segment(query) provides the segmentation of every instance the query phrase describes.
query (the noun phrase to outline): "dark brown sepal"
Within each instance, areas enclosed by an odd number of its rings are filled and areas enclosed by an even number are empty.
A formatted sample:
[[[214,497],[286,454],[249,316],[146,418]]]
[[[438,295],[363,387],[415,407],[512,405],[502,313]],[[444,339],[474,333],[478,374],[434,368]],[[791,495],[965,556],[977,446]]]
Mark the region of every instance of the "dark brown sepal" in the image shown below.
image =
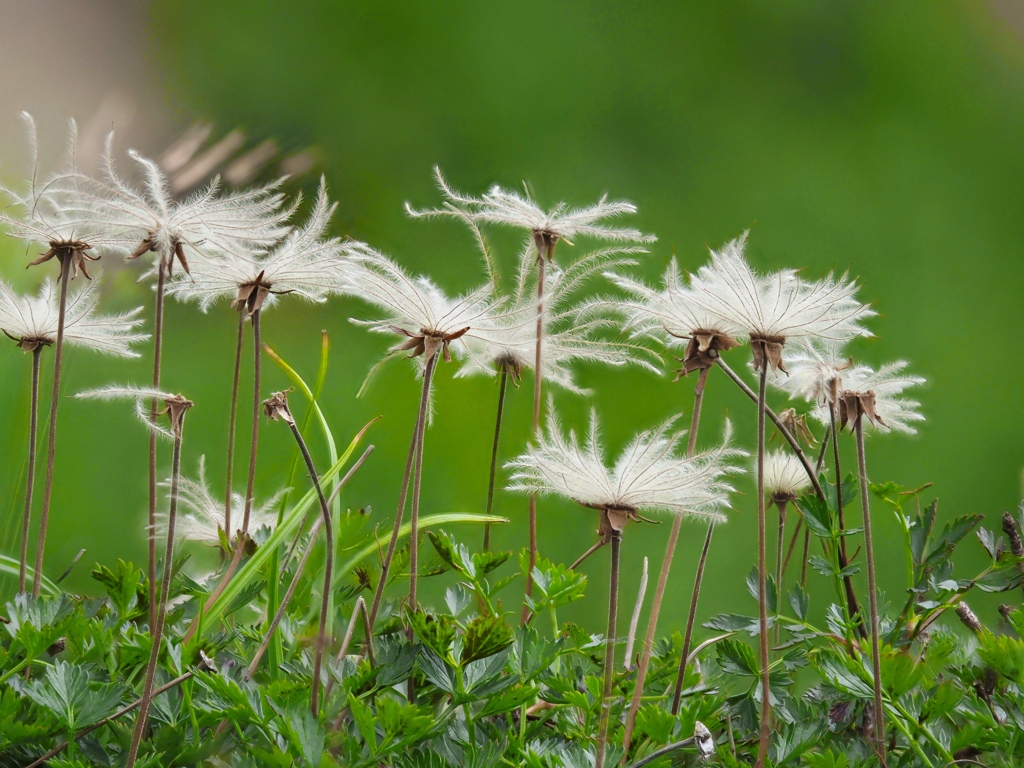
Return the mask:
[[[144,239],[143,239],[137,248],[131,254],[127,256],[127,260],[134,260],[139,258],[146,253],[154,250],[154,246],[153,235],[151,234]]]
[[[553,263],[553,252],[559,240],[559,235],[549,231],[543,230],[533,230],[533,236],[534,244],[538,254],[537,259],[547,258],[548,263]]]
[[[754,370],[759,373],[768,365],[775,374],[780,371],[788,373],[783,362],[782,353],[786,338],[775,336],[751,336],[750,344],[753,355]]]
[[[194,403],[183,396],[179,395],[174,395],[165,399],[165,408],[158,415],[168,414],[173,433],[179,435],[182,427],[185,414],[189,408],[193,407]]]
[[[719,331],[703,329],[697,329],[688,335],[682,336],[671,331],[666,326],[665,331],[676,338],[689,339],[683,358],[675,358],[683,365],[677,372],[674,382],[692,372],[708,368],[717,360],[721,353],[739,346],[739,342],[728,334]]]
[[[289,409],[287,401],[287,396],[290,390],[286,390],[273,393],[268,399],[263,402],[264,412],[268,419],[273,421],[282,420],[290,424],[294,424],[294,419]]]

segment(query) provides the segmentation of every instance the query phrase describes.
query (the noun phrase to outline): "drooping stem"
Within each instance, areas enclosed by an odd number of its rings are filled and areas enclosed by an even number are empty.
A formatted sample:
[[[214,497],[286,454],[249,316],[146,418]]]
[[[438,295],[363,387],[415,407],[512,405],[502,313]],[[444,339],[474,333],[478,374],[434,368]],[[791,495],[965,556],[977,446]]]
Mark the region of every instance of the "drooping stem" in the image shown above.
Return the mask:
[[[604,663],[604,679],[595,768],[604,768],[611,704],[611,696],[614,671],[614,652],[617,629],[617,618],[621,531],[612,530],[610,539],[611,543],[611,567],[609,601],[608,622]]]
[[[419,508],[422,474],[423,453],[425,438],[425,424],[426,420],[425,415],[419,424],[419,434],[417,439],[416,456],[414,464],[413,487],[411,506],[410,557],[410,580],[409,607],[415,610],[417,606],[418,568],[418,544]],[[424,377],[424,392],[429,401],[429,391],[433,374],[438,358],[436,349],[432,354],[428,351],[429,357],[425,364]]]
[[[677,515],[673,522],[659,574],[638,667],[636,684],[625,724],[624,749],[628,753],[637,712],[642,700],[644,684],[649,667],[661,607],[683,519]],[[694,402],[688,439],[687,456],[691,458],[695,451],[704,393],[709,369],[704,367],[699,373],[694,392]],[[699,590],[699,580],[702,576],[703,558],[698,571],[698,585],[691,601],[691,616],[694,614]],[[705,550],[710,543],[712,525],[709,529]]]
[[[769,646],[768,637],[766,560],[766,516],[764,486],[764,460],[765,416],[766,412],[765,399],[767,371],[767,362],[762,362],[759,381],[758,402],[757,471],[758,552],[758,565],[759,629],[761,676],[761,692],[762,696],[758,755],[755,766],[762,768],[766,761],[770,732]]]
[[[408,490],[413,468],[417,455],[419,437],[425,429],[426,416],[428,408],[430,388],[434,365],[436,361],[436,353],[432,353],[429,359],[425,362],[420,403],[400,490],[393,531],[382,565],[378,583],[369,615],[371,627],[375,621],[380,605],[399,536],[403,519]]]
[[[237,407],[240,373],[244,336],[244,329],[245,313],[239,310],[232,389],[229,423],[226,468],[225,495],[224,530],[229,542],[232,536],[231,525],[233,476]]]
[[[795,528],[789,544],[786,550],[786,554],[782,566],[782,575],[784,576],[786,572],[800,534],[803,530],[803,521],[802,517],[797,517],[797,524]]]
[[[294,419],[289,418],[288,422],[304,460],[317,493],[320,504],[326,537],[326,553],[320,618],[315,652],[312,685],[311,707],[314,717],[318,715],[320,677],[326,638],[326,628],[328,616],[329,598],[332,586],[334,551],[335,547],[333,527],[330,511],[325,497],[311,456]]]
[[[871,523],[863,428],[863,415],[857,413],[856,434],[860,487],[868,577],[870,622],[871,626],[872,657],[874,689],[874,722],[876,749],[882,765],[886,764],[885,730],[880,671],[879,638],[879,622]]]
[[[19,593],[25,592],[27,555],[35,471],[37,429],[38,425],[38,398],[40,363],[40,358],[43,347],[40,343],[33,351],[31,382],[30,407],[29,449],[24,512],[23,517],[21,547],[19,567]],[[40,576],[34,575],[34,581],[38,581]]]
[[[48,520],[52,495],[56,438],[57,418],[62,360],[63,343],[68,287],[72,265],[72,254],[62,254],[57,257],[61,259],[61,279],[57,333],[54,348],[54,373],[49,420],[47,463],[44,491],[44,497],[37,540],[32,593],[33,597],[38,597],[43,576],[43,563]]]
[[[244,675],[245,680],[251,679],[255,672],[262,657],[266,652],[275,633],[288,607],[303,573],[312,550],[317,536],[324,523],[324,519],[322,515],[314,523],[310,530],[307,545],[295,569],[294,575],[266,632],[263,640],[254,655]],[[371,444],[335,488],[332,497],[337,494],[350,478],[362,465],[375,448]],[[284,560],[282,567],[286,567],[291,558],[291,550]],[[297,538],[292,546],[292,551],[297,544]],[[329,681],[327,691],[331,687]],[[332,500],[328,499],[328,506]]]
[[[486,514],[491,515],[495,483],[497,457],[507,384],[508,372],[507,366],[502,362],[501,366],[501,375],[498,399],[496,422],[490,464]],[[490,546],[490,524],[486,523],[484,527],[483,551],[488,551]]]
[[[532,427],[533,440],[539,439],[541,424],[543,375],[542,360],[544,325],[544,295],[546,271],[546,259],[552,258],[554,243],[546,247],[546,253],[538,246],[537,307],[536,340],[534,372],[534,401]],[[533,584],[532,572],[536,564],[538,547],[537,542],[537,500],[535,492],[529,495],[529,567],[527,575],[525,593],[526,597],[532,596]],[[525,602],[522,611],[522,622],[526,622],[529,611]]]
[[[240,564],[244,551],[252,505],[256,467],[259,429],[261,370],[261,352],[260,309],[256,308],[251,316],[254,346],[254,383],[251,439],[248,475],[242,525],[239,534],[236,539],[232,558],[220,582],[206,600],[206,607],[211,606],[221,595]],[[183,642],[187,642],[191,639],[198,627],[198,621],[193,621],[183,637]]]
[[[156,519],[157,497],[157,435],[150,429],[149,440],[149,488],[147,542],[148,546],[148,575],[151,593],[149,603],[149,627],[153,628],[156,621],[156,606],[158,599],[156,592]],[[163,335],[166,273],[163,259],[159,257],[157,269],[158,273],[155,302],[154,339],[154,355],[152,385],[154,389],[159,389],[161,380],[162,342]],[[158,397],[151,400],[150,419],[155,422],[159,405]]]
[[[155,674],[161,649],[173,560],[173,553],[180,472],[180,465],[184,418],[184,411],[180,413],[180,417],[175,421],[172,409],[172,426],[174,439],[172,457],[172,467],[171,490],[167,521],[167,531],[160,592],[155,624],[151,633],[151,648],[140,706],[127,762],[128,768],[133,768],[143,736],[147,728],[149,713],[154,693]]]

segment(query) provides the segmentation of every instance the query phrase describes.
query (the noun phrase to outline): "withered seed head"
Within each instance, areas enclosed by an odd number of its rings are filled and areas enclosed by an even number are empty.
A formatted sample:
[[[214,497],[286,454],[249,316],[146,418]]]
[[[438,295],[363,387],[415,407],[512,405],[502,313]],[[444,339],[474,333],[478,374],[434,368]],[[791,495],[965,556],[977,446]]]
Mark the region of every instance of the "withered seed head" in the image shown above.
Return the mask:
[[[560,239],[558,234],[544,230],[534,230],[532,232],[534,243],[538,253],[538,261],[545,257],[549,263],[553,263],[553,255],[555,247]]]
[[[739,346],[739,342],[728,334],[720,331],[704,329],[697,329],[688,336],[681,336],[674,333],[665,326],[665,331],[676,338],[687,338],[688,342],[683,358],[675,358],[683,365],[677,372],[676,381],[694,371],[709,368],[722,353]]]
[[[87,279],[92,279],[87,268],[88,261],[97,261],[100,256],[92,256],[87,253],[93,246],[81,241],[59,241],[55,240],[49,242],[49,250],[28,264],[26,268],[46,262],[55,257],[59,260],[60,268],[58,277],[62,277],[66,266],[70,264],[72,280],[81,271]]]
[[[782,352],[786,339],[780,336],[765,336],[751,335],[750,344],[753,355],[754,370],[759,373],[764,369],[766,364],[770,366],[772,371],[776,373],[779,371],[788,372],[784,365],[782,358]]]
[[[1002,529],[1009,539],[1010,547],[1012,554],[1017,557],[1024,557],[1024,543],[1022,543],[1021,534],[1016,521],[1010,512],[1004,512],[1002,519]]]
[[[171,423],[172,429],[176,434],[180,433],[185,414],[189,408],[193,407],[194,403],[183,396],[179,394],[165,399],[165,408],[159,415],[167,414]]]
[[[704,724],[699,721],[695,721],[694,726],[694,734],[693,738],[699,754],[701,758],[706,759],[715,753],[715,746],[713,734]]]
[[[877,412],[875,406],[876,398],[875,391],[863,392],[844,391],[839,394],[839,409],[840,429],[844,429],[849,422],[851,429],[856,429],[862,416],[866,416],[873,425],[888,426]]]
[[[287,396],[291,389],[273,393],[270,397],[263,402],[265,415],[272,421],[282,420],[290,424],[295,424],[294,419],[290,412],[287,401]]]
[[[795,408],[787,408],[778,413],[778,422],[788,430],[792,436],[810,446],[815,445],[817,441],[814,435],[811,431],[807,423],[807,414],[797,412]]]
[[[23,349],[24,353],[33,352],[40,347],[53,344],[53,339],[45,338],[24,337],[19,338],[10,334],[5,330],[3,330],[4,335],[16,342],[15,346]]]
[[[497,367],[499,372],[504,371],[515,386],[519,387],[522,377],[522,366],[518,359],[510,356],[501,358],[497,362]]]
[[[981,632],[983,628],[981,622],[965,601],[961,601],[955,608],[955,613],[964,625],[974,632],[977,633]]]
[[[408,337],[410,339],[397,347],[397,351],[412,350],[407,358],[414,358],[425,354],[430,360],[441,346],[444,362],[452,362],[452,357],[450,350],[450,343],[460,338],[470,330],[469,326],[450,333],[443,333],[422,328],[417,335],[399,326],[391,326],[395,333]]]
[[[271,293],[271,286],[263,282],[265,271],[261,271],[253,281],[239,285],[237,297],[232,303],[231,307],[237,311],[246,310],[246,317],[251,317],[256,311],[261,309],[267,296]]]

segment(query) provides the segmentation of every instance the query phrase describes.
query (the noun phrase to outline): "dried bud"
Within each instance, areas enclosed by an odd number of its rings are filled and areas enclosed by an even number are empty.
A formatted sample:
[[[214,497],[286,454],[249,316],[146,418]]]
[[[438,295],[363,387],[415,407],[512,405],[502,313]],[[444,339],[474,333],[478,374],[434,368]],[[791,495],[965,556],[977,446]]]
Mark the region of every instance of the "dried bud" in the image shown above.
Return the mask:
[[[263,283],[265,272],[261,271],[253,281],[239,285],[237,296],[231,307],[237,311],[246,310],[246,317],[250,317],[257,311],[261,309],[266,298],[271,293],[271,285]],[[182,253],[180,258],[184,258]]]
[[[1013,607],[1007,604],[1000,604],[998,607],[998,612],[1004,619],[1008,621],[1012,612],[1015,610]]]
[[[776,374],[780,371],[788,373],[782,359],[782,352],[786,338],[777,336],[752,336],[750,338],[750,344],[754,359],[754,371],[759,372],[765,369],[766,363]]]
[[[182,426],[185,414],[189,408],[193,407],[194,403],[183,396],[179,394],[165,399],[165,409],[160,414],[167,414],[170,420],[173,431],[178,435]]]
[[[287,400],[287,395],[290,390],[284,390],[272,394],[272,396],[264,401],[264,411],[267,418],[273,421],[282,420],[290,424],[294,424],[294,419],[289,410]]]
[[[1017,557],[1024,557],[1024,544],[1022,541],[1020,531],[1016,522],[1010,512],[1004,512],[1002,519],[1002,528],[1009,540],[1011,552]]]
[[[788,408],[778,412],[778,421],[793,437],[809,446],[815,445],[817,441],[807,424],[807,414],[798,413],[795,408]]]
[[[739,345],[738,341],[728,334],[720,331],[703,329],[694,330],[688,337],[675,334],[665,328],[666,332],[678,338],[688,338],[688,344],[682,358],[675,358],[683,365],[677,372],[676,381],[694,371],[704,369],[713,365],[723,351],[727,351]]]
[[[534,244],[538,253],[538,261],[545,257],[549,263],[553,261],[553,253],[559,238],[559,234],[544,230],[533,230],[533,236]]]
[[[955,613],[964,625],[969,628],[972,632],[979,633],[984,629],[980,621],[965,601],[961,601],[955,609]]]
[[[86,278],[91,280],[91,276],[88,271],[87,266],[88,261],[97,261],[100,256],[92,256],[87,253],[93,246],[81,241],[49,241],[49,250],[36,259],[30,262],[27,267],[37,265],[57,257],[60,264],[60,269],[58,277],[62,277],[65,269],[68,265],[72,269],[71,278],[77,277],[80,269]]]
[[[55,656],[65,650],[66,646],[66,637],[60,637],[46,649],[47,654],[51,656]]]
[[[209,673],[216,674],[218,671],[215,660],[211,658],[200,648],[200,662],[196,667],[201,671]]]
[[[715,753],[715,744],[713,736],[709,729],[700,721],[696,721],[694,727],[694,742],[699,754],[702,759],[707,759]]]
[[[840,430],[850,424],[851,429],[856,429],[862,416],[866,416],[873,425],[888,426],[877,413],[875,409],[876,396],[874,390],[865,392],[843,391],[840,395],[839,404]]]

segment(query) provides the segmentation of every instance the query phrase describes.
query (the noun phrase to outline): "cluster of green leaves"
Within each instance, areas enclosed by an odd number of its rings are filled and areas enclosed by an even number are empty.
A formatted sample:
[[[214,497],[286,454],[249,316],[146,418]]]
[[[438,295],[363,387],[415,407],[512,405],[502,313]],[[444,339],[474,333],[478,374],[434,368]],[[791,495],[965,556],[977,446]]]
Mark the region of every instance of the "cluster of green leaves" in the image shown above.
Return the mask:
[[[218,611],[204,612],[204,601],[220,574],[193,579],[176,564],[158,685],[172,685],[155,699],[141,765],[354,766],[430,767],[511,765],[544,768],[592,766],[600,715],[605,637],[557,619],[560,607],[585,597],[585,575],[541,558],[532,571],[535,588],[524,622],[518,613],[528,560],[508,552],[473,552],[448,532],[427,524],[424,536],[435,550],[422,575],[446,579],[443,604],[426,610],[386,600],[370,634],[358,603],[371,595],[379,577],[379,544],[362,514],[338,511],[341,570],[333,588],[332,642],[322,681],[326,693],[319,713],[310,712],[310,694],[322,543],[301,535],[291,556],[290,544],[260,531],[240,572],[253,574]],[[935,502],[922,508],[917,494],[889,484],[871,490],[899,519],[906,533],[907,601],[883,612],[881,665],[890,765],[946,766],[956,759],[1010,766],[1024,761],[1024,611],[1004,605],[996,622],[964,628],[953,615],[970,589],[1007,592],[1020,589],[1024,562],[974,516],[955,518],[939,529]],[[25,766],[67,741],[50,766],[119,765],[127,752],[150,645],[147,627],[149,588],[142,570],[121,561],[92,572],[105,598],[19,595],[7,604],[0,655],[0,763]],[[873,695],[872,666],[859,615],[848,615],[836,552],[842,535],[834,506],[805,496],[798,508],[819,549],[806,587],[794,576],[788,591],[768,580],[770,625],[778,633],[770,676],[774,719],[769,765],[851,768],[876,764],[868,739]],[[670,711],[682,639],[677,635],[657,640],[628,755],[623,752],[623,720],[636,681],[635,660],[619,660],[614,679],[608,764],[632,764],[693,735],[697,721],[710,728],[718,745],[712,761],[725,766],[748,764],[756,753],[760,696],[756,616],[723,614],[706,623],[710,632],[686,668],[679,711]],[[263,636],[269,583],[287,584],[306,545],[315,548],[279,628],[280,658],[273,664],[265,656],[251,680],[244,674]],[[973,530],[992,560],[972,579],[954,578],[952,555]],[[690,743],[649,764],[689,766],[700,759]],[[401,549],[390,578],[403,581],[409,558]],[[756,601],[758,581],[752,575],[747,586]],[[186,641],[188,628],[197,621],[202,628]]]

